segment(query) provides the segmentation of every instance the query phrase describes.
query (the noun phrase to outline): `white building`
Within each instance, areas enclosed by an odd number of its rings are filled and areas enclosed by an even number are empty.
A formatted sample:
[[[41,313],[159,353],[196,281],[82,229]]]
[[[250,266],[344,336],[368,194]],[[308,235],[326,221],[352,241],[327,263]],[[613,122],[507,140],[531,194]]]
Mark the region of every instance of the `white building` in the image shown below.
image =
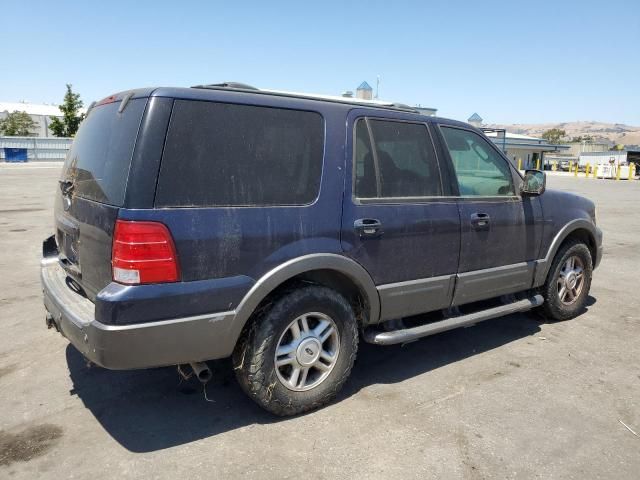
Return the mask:
[[[520,167],[524,169],[537,167],[539,161],[540,169],[546,162],[546,155],[557,152],[563,151],[569,149],[568,145],[551,144],[545,139],[507,132],[499,129],[484,129],[485,133],[507,156],[512,161],[516,167]]]
[[[516,167],[524,169],[540,167],[543,168],[547,156],[551,153],[557,153],[568,149],[568,145],[552,144],[542,138],[535,137],[508,132],[504,129],[494,128],[483,128],[483,119],[476,112],[466,121],[472,125],[484,131],[485,135],[491,139],[505,154],[513,163]]]
[[[16,111],[20,112],[24,112],[30,115],[36,126],[32,133],[35,137],[49,137],[53,135],[49,127],[51,121],[51,117],[62,117],[62,113],[57,105],[53,104],[38,104],[23,102],[0,102],[0,120],[6,118],[8,114]],[[82,114],[86,112],[86,109],[81,109]]]

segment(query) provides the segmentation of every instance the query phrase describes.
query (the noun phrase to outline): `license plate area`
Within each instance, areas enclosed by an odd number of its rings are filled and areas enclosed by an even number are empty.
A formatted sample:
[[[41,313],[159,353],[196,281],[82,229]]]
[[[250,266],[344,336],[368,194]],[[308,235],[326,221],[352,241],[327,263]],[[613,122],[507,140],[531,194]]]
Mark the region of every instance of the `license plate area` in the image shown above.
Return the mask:
[[[62,230],[58,228],[58,243],[62,256],[72,264],[79,264],[79,239],[77,233],[69,233]]]

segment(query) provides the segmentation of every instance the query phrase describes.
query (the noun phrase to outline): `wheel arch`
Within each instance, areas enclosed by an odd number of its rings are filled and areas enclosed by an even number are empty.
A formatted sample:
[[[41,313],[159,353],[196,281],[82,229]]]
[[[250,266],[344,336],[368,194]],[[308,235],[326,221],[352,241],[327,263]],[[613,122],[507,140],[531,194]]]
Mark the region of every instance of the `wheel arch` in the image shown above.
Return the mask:
[[[274,293],[284,289],[296,282],[307,282],[327,286],[336,290],[348,297],[352,301],[362,301],[356,314],[362,324],[378,323],[380,314],[380,304],[379,295],[374,283],[368,272],[358,263],[342,255],[328,254],[313,254],[292,259],[282,264],[270,271],[258,280],[237,307],[230,337],[236,343],[246,323],[265,300]]]
[[[591,222],[584,219],[576,219],[565,225],[556,235],[551,243],[543,260],[537,261],[536,271],[534,281],[534,287],[540,286],[545,282],[554,258],[562,246],[568,242],[576,239],[586,244],[591,254],[594,264],[594,269],[598,253],[596,226]]]

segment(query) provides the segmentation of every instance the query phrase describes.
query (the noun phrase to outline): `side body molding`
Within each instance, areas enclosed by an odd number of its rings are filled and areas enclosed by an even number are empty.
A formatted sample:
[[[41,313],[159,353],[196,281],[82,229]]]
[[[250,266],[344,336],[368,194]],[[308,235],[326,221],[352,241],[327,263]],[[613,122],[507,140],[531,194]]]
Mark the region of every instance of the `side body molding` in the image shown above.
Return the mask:
[[[594,269],[598,264],[600,259],[599,257],[601,250],[601,233],[591,221],[584,219],[575,219],[564,225],[554,237],[550,245],[544,258],[536,261],[533,287],[537,287],[544,284],[555,255],[563,242],[571,233],[579,229],[587,230],[599,254],[594,260]]]
[[[265,297],[281,284],[297,275],[314,270],[333,270],[346,276],[361,290],[368,303],[368,323],[378,323],[380,316],[380,302],[378,292],[372,279],[367,271],[360,265],[354,261],[341,255],[325,253],[307,255],[289,260],[270,271],[258,280],[240,303],[235,311],[235,318],[228,333],[228,337],[234,346],[244,326],[256,308]]]

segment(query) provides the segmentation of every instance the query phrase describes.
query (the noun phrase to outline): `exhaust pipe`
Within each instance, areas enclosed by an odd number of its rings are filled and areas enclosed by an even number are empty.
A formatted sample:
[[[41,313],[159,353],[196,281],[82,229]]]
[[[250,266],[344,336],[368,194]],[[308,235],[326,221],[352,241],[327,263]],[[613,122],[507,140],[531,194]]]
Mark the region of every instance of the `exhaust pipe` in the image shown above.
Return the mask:
[[[191,362],[190,365],[194,373],[200,382],[204,384],[211,380],[212,376],[212,372],[205,362]]]

